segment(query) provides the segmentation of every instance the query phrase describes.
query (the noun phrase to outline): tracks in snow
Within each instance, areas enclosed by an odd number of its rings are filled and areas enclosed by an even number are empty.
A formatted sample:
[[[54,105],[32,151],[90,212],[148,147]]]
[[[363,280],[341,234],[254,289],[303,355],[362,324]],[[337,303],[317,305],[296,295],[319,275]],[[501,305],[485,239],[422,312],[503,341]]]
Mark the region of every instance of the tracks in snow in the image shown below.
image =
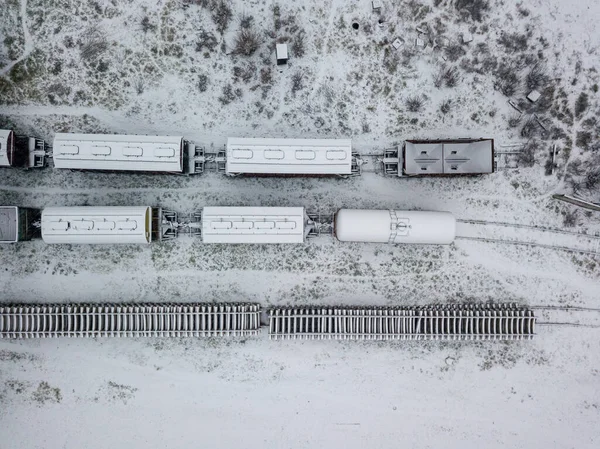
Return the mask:
[[[600,309],[596,308],[561,306],[534,306],[530,308],[534,310],[538,318],[537,325],[544,326],[561,326],[591,328],[600,328]]]
[[[467,219],[458,219],[457,224],[457,240],[471,240],[492,243],[529,246],[571,252],[595,255],[600,255],[600,235],[575,232],[540,226],[491,221]]]

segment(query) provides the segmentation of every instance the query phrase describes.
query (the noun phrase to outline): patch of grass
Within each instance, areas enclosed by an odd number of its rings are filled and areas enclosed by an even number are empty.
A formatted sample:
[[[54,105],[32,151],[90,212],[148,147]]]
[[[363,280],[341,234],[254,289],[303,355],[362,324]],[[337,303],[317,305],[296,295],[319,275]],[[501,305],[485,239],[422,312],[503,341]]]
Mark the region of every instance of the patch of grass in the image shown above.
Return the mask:
[[[454,43],[449,45],[444,48],[444,52],[446,56],[451,62],[455,62],[466,54],[466,50],[463,47],[463,46],[457,43]]]
[[[200,92],[204,92],[208,90],[209,79],[207,75],[205,74],[201,74],[198,76],[198,80],[197,85]]]
[[[588,108],[589,106],[589,98],[586,92],[581,92],[576,101],[575,108],[575,117],[579,119]]]
[[[445,99],[440,105],[440,112],[445,115],[446,114],[451,110],[451,100],[449,99]]]
[[[535,139],[531,139],[526,143],[521,152],[518,156],[518,161],[520,166],[527,167],[533,167],[536,161],[535,156],[539,149],[539,143]]]
[[[232,10],[228,1],[226,0],[214,0],[211,4],[211,15],[213,20],[218,30],[222,35],[229,25],[232,19],[233,15]]]
[[[300,71],[296,71],[292,76],[291,81],[292,79],[291,88],[292,94],[294,95],[305,87],[304,82],[304,74]]]
[[[222,91],[222,95],[218,98],[219,102],[223,105],[227,105],[234,101],[236,99],[236,95],[231,84],[227,83],[223,88]]]
[[[80,49],[80,56],[84,62],[95,62],[106,52],[109,46],[107,38],[105,34],[101,32],[98,28],[93,27],[84,32],[83,40]]]
[[[529,47],[529,38],[531,37],[531,33],[523,34],[525,33],[503,33],[499,39],[498,38],[498,43],[504,47],[507,53],[511,53],[522,52],[526,51]]]
[[[292,41],[291,48],[293,56],[299,58],[305,55],[305,34],[302,30],[301,32],[297,34],[295,38]]]
[[[55,403],[60,403],[62,399],[61,389],[55,387],[51,387],[46,381],[41,381],[37,389],[32,395],[32,399],[40,404],[44,404],[48,402]]]
[[[218,44],[217,39],[215,35],[209,32],[201,29],[197,36],[195,51],[200,53],[205,48],[210,52],[214,51]]]
[[[455,7],[459,12],[463,13],[468,16],[475,21],[480,22],[482,21],[486,13],[489,9],[489,2],[486,0],[456,0]]]
[[[406,100],[405,104],[406,108],[409,112],[416,113],[421,111],[424,104],[424,100],[422,97],[418,96],[411,96],[406,99]]]

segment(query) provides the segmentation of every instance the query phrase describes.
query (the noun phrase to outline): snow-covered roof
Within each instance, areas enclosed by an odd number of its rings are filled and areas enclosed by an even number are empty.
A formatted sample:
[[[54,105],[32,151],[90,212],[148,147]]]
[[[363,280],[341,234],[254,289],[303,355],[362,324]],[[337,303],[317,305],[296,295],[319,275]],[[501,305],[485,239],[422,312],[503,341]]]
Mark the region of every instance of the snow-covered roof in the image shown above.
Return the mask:
[[[288,48],[287,44],[276,44],[276,56],[277,60],[288,59]]]
[[[42,225],[41,229],[44,242],[51,244],[126,244],[139,243],[143,244],[150,243],[152,230],[152,214],[151,207],[50,207],[43,210],[42,215]]]
[[[54,140],[53,151],[54,164],[56,168],[91,170],[116,170],[133,171],[176,172],[181,173],[183,169],[183,137],[179,136],[110,135],[98,134],[77,134],[57,133]]]
[[[11,161],[9,158],[9,153],[13,150],[8,146],[13,144],[11,138],[12,130],[0,130],[0,166],[7,167],[11,166]]]
[[[335,234],[339,241],[405,244],[450,244],[454,241],[456,230],[455,216],[448,212],[415,211],[375,210],[347,209],[341,209],[336,213],[335,222]]]
[[[305,214],[303,207],[204,207],[202,213],[202,237],[204,243],[248,243],[252,244],[263,243],[303,243],[304,237]]]
[[[352,153],[351,139],[289,139],[267,138],[228,138],[227,145],[227,152],[226,173],[231,174],[295,174],[318,175],[351,175]]]
[[[0,206],[0,243],[10,243],[18,241],[18,208],[13,206]]]
[[[410,175],[441,174],[480,174],[493,172],[493,139],[464,140],[437,141],[406,141],[404,149],[404,173]]]

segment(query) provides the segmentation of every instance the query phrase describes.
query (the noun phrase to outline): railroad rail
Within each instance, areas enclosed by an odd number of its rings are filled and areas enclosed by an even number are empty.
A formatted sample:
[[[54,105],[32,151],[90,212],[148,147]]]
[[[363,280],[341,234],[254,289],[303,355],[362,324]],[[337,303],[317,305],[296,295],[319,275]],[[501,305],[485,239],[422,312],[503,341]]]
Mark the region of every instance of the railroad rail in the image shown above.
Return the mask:
[[[470,240],[487,242],[529,246],[594,255],[600,255],[600,235],[569,231],[546,227],[502,222],[467,219],[457,219],[457,231],[456,239]]]
[[[514,304],[491,305],[444,305],[409,308],[393,307],[346,307],[340,308],[326,307],[278,308],[269,310],[268,314],[270,339],[331,339],[354,340],[515,340],[530,339],[534,337],[536,318],[531,310]]]
[[[260,331],[260,306],[252,304],[145,304],[126,305],[108,304],[98,305],[77,304],[73,305],[16,305],[0,306],[0,338],[90,337],[200,337],[223,336],[248,336],[257,335]]]

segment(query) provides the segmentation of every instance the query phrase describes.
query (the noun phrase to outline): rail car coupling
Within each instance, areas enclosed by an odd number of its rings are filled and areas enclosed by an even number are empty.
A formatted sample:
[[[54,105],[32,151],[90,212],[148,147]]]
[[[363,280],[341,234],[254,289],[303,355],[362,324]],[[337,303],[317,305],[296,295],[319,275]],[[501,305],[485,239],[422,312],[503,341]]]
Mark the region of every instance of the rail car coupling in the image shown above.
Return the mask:
[[[253,304],[195,304],[82,304],[60,305],[14,305],[0,306],[0,339],[66,337],[193,337],[234,336],[241,337],[257,335],[260,331],[260,306]]]
[[[268,311],[270,339],[325,339],[348,340],[515,340],[530,339],[534,337],[536,317],[530,309],[511,304],[499,305],[440,305],[410,308],[396,307],[323,307],[275,308]]]

